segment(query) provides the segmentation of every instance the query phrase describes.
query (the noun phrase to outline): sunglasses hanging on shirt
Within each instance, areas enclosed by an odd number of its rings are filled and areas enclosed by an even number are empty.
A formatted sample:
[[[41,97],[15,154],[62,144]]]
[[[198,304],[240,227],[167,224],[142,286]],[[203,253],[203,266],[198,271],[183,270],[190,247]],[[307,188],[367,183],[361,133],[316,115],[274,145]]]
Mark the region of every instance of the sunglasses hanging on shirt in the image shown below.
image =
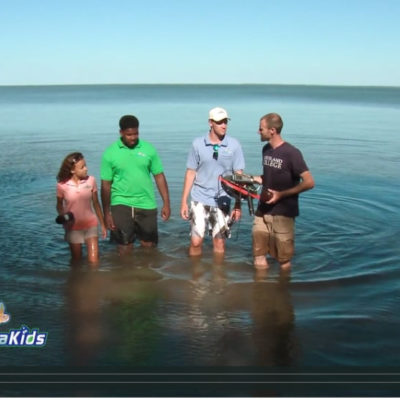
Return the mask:
[[[213,147],[214,152],[213,154],[213,158],[214,160],[218,160],[218,153],[220,146],[221,145],[215,144]]]

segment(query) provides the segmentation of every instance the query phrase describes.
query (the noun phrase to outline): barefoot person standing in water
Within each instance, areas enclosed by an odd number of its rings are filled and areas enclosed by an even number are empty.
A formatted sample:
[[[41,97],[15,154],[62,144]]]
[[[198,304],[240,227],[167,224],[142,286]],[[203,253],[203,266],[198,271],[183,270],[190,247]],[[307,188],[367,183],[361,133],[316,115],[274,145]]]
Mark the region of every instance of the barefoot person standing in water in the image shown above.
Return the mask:
[[[87,255],[89,263],[97,263],[99,259],[98,242],[98,220],[102,230],[102,237],[105,238],[107,233],[103,219],[102,211],[98,199],[97,185],[95,178],[87,175],[88,170],[83,156],[79,151],[68,155],[63,161],[57,176],[57,211],[59,215],[56,220],[59,223],[63,223],[65,231],[65,240],[69,243],[72,259],[77,260],[82,257],[82,244],[86,242],[87,250]],[[92,205],[94,209],[93,213]]]
[[[138,238],[142,247],[151,247],[156,245],[158,241],[157,212],[157,205],[151,176],[153,176],[163,202],[161,216],[164,221],[168,220],[171,212],[168,187],[160,157],[152,144],[139,138],[139,121],[134,115],[125,115],[119,120],[120,132],[120,138],[104,151],[101,166],[101,196],[104,214],[104,218],[107,228],[111,230],[113,238],[117,241],[120,255],[128,254],[132,249],[134,240]]]
[[[225,240],[229,235],[229,228],[230,222],[240,219],[241,215],[240,201],[235,203],[232,211],[230,211],[230,199],[221,186],[218,179],[220,175],[236,173],[242,173],[245,166],[244,156],[239,141],[227,135],[228,122],[229,118],[225,109],[218,107],[209,110],[209,132],[204,136],[194,139],[187,161],[187,167],[181,200],[181,217],[186,220],[191,220],[191,240],[189,250],[189,256],[201,256],[204,237],[206,232],[210,232],[213,238],[213,247],[214,253],[224,254],[225,248]],[[189,194],[191,198],[190,209],[188,205]]]
[[[282,269],[288,269],[291,265],[291,259],[294,253],[294,233],[295,217],[299,216],[298,194],[314,187],[314,180],[305,162],[301,153],[298,149],[282,139],[281,134],[283,122],[280,116],[274,112],[261,117],[259,131],[261,141],[268,141],[262,150],[263,162],[263,175],[254,178],[263,185],[263,190],[255,217],[252,230],[253,244],[254,266],[258,269],[265,269],[269,267],[265,255],[269,254],[278,260]]]

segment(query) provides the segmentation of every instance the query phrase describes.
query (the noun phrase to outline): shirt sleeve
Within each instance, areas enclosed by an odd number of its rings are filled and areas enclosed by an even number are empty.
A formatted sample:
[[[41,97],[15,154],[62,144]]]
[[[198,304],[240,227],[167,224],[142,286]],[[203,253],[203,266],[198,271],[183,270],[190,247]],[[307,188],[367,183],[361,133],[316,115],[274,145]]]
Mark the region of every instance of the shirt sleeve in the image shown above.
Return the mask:
[[[188,169],[197,170],[199,163],[199,155],[195,145],[195,142],[193,142],[190,151],[189,151],[186,165]]]
[[[300,150],[296,149],[295,150],[293,156],[293,171],[296,176],[299,176],[304,172],[309,170],[307,165]]]
[[[163,166],[160,158],[155,148],[151,158],[151,162],[150,171],[153,175],[157,175],[164,172]]]

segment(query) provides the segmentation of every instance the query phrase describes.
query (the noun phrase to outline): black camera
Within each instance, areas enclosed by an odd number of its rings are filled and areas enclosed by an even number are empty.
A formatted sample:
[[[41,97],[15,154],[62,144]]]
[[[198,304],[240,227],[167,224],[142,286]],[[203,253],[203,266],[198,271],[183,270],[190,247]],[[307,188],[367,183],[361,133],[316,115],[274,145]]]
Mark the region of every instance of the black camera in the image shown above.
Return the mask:
[[[221,196],[216,199],[218,208],[221,209],[224,214],[227,215],[230,213],[231,198],[227,196]]]
[[[55,220],[56,223],[59,224],[64,224],[66,223],[74,220],[74,217],[72,212],[67,212],[67,213],[62,215],[58,215]]]

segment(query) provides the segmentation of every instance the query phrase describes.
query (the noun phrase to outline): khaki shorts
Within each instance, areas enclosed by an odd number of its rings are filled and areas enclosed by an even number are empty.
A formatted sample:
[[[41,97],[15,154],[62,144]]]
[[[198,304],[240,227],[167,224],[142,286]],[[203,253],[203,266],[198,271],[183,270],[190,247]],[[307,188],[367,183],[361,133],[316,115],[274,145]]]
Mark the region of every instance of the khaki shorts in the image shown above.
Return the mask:
[[[230,237],[230,227],[232,224],[229,214],[227,216],[219,207],[208,206],[196,201],[191,201],[190,215],[191,225],[191,236],[196,236],[204,239],[205,234],[207,233],[214,238],[225,238]]]
[[[98,227],[96,226],[83,230],[67,230],[65,234],[65,239],[68,243],[75,244],[81,244],[85,243],[86,240],[93,237],[98,237]]]
[[[253,256],[263,256],[269,254],[281,263],[290,261],[294,253],[294,241],[295,227],[294,218],[282,216],[275,216],[266,214],[262,216],[255,216],[252,232],[253,242]]]

